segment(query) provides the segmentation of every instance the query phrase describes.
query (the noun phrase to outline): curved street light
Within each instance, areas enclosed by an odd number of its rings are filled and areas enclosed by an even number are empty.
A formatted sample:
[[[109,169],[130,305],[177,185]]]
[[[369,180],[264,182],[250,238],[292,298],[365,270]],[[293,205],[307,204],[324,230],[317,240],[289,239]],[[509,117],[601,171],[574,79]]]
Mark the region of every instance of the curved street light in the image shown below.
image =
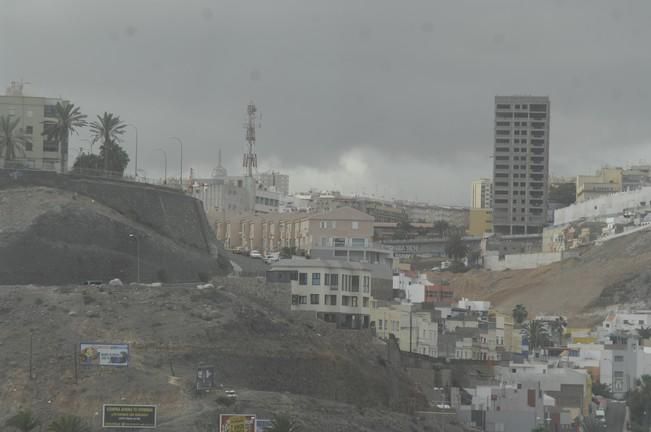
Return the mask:
[[[155,150],[163,153],[164,157],[164,184],[167,184],[167,154],[165,150],[159,148]]]
[[[137,282],[140,283],[141,281],[141,266],[140,245],[140,241],[139,237],[135,234],[130,232],[129,236],[130,238],[135,239],[136,243],[137,261]]]

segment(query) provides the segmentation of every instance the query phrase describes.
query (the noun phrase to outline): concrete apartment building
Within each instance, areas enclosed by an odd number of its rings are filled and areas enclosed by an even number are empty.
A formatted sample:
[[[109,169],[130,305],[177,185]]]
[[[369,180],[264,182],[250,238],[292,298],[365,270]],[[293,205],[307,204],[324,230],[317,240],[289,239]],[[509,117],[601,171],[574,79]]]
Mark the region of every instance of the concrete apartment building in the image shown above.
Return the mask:
[[[267,276],[268,280],[274,282],[281,282],[289,280],[291,291],[291,311],[315,312],[317,318],[329,322],[336,323],[338,328],[359,329],[369,327],[370,321],[372,280],[370,271],[361,263],[332,260],[296,258],[289,260],[282,260],[273,265]]]
[[[602,168],[593,175],[580,175],[576,177],[576,202],[578,203],[590,200],[602,196],[622,191],[622,174],[623,170],[620,168]]]
[[[494,152],[493,197],[493,229],[495,233],[506,234],[524,234],[541,233],[547,218],[547,205],[549,158],[550,101],[548,97],[526,96],[495,96]]]
[[[472,182],[472,198],[471,209],[492,209],[493,189],[493,184],[491,179],[482,178]]]
[[[7,116],[20,119],[18,129],[30,140],[23,150],[17,151],[16,160],[12,162],[12,166],[61,172],[67,171],[67,148],[60,148],[57,142],[46,138],[43,134],[44,121],[49,119],[54,120],[56,104],[65,102],[60,99],[28,96],[23,95],[23,83],[12,82],[5,95],[0,97],[0,116]],[[4,158],[0,158],[1,164]]]
[[[257,174],[254,177],[258,183],[262,185],[269,190],[272,190],[280,193],[283,195],[289,195],[289,175],[283,174],[273,171]]]
[[[374,330],[377,337],[384,340],[388,340],[392,334],[396,339],[401,351],[417,353],[431,357],[438,357],[438,341],[439,321],[436,317],[436,311],[423,309],[421,305],[410,303],[388,303],[373,300],[371,311],[371,326]]]

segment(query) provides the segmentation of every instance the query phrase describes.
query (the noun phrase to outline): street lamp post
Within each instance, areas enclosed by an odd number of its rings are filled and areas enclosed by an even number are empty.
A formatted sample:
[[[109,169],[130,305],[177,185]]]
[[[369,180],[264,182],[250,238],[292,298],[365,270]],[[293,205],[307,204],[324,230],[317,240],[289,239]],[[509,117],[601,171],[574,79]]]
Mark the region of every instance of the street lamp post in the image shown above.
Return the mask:
[[[135,239],[136,243],[137,261],[137,282],[140,283],[141,281],[141,265],[140,244],[140,240],[138,236],[136,234],[130,233],[129,236],[130,238]]]
[[[155,149],[158,151],[162,152],[164,156],[164,184],[167,184],[167,154],[165,150],[161,149]]]
[[[178,142],[180,146],[180,176],[179,183],[181,188],[183,188],[182,180],[183,174],[183,142],[180,138],[176,137],[172,137],[169,139],[172,139]]]
[[[135,129],[135,159],[134,176],[138,178],[138,131],[137,127],[133,124],[127,124]]]

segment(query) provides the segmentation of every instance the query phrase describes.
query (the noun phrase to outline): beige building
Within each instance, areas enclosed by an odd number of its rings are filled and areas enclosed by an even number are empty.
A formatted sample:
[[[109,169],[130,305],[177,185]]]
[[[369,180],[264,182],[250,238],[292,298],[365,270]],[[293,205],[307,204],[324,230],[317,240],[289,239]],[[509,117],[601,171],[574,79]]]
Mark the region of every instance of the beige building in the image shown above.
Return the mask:
[[[471,209],[492,209],[493,189],[492,180],[487,178],[482,178],[472,182],[472,198]]]
[[[370,324],[372,278],[371,273],[363,264],[338,260],[328,260],[296,258],[289,260],[282,260],[272,266],[272,270],[268,274],[268,280],[274,282],[282,282],[289,278],[291,289],[291,311],[299,311],[314,312],[318,318],[328,322],[336,323],[337,327],[353,329],[368,328]]]
[[[26,96],[23,93],[22,83],[13,82],[8,89],[5,96],[0,96],[0,116],[7,116],[20,119],[18,130],[23,133],[29,141],[25,148],[17,151],[16,160],[12,162],[12,166],[61,172],[67,171],[67,149],[60,148],[56,141],[48,140],[43,134],[44,122],[49,119],[54,119],[56,103],[64,102],[60,99]],[[4,160],[1,156],[0,163]]]
[[[422,310],[420,305],[404,303],[385,303],[377,301],[373,301],[371,312],[371,325],[375,330],[376,336],[384,340],[388,340],[392,334],[397,340],[401,351],[418,353],[432,357],[438,357],[438,321],[433,318],[432,311]]]
[[[480,236],[486,233],[492,232],[492,209],[488,208],[472,208],[469,213],[469,225],[467,230],[467,234],[473,236]]]
[[[576,203],[582,202],[605,195],[620,192],[622,191],[622,186],[623,172],[622,168],[602,168],[593,175],[579,175],[576,179]]]

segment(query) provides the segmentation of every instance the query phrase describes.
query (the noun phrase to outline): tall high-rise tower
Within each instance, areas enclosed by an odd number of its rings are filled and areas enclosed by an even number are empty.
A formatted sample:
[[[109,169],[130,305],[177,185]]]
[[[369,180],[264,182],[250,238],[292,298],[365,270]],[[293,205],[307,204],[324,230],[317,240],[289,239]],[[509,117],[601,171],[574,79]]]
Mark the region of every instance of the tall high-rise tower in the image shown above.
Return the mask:
[[[493,228],[495,233],[508,234],[527,234],[540,233],[546,222],[549,160],[550,101],[548,97],[524,96],[495,96],[493,202]]]

